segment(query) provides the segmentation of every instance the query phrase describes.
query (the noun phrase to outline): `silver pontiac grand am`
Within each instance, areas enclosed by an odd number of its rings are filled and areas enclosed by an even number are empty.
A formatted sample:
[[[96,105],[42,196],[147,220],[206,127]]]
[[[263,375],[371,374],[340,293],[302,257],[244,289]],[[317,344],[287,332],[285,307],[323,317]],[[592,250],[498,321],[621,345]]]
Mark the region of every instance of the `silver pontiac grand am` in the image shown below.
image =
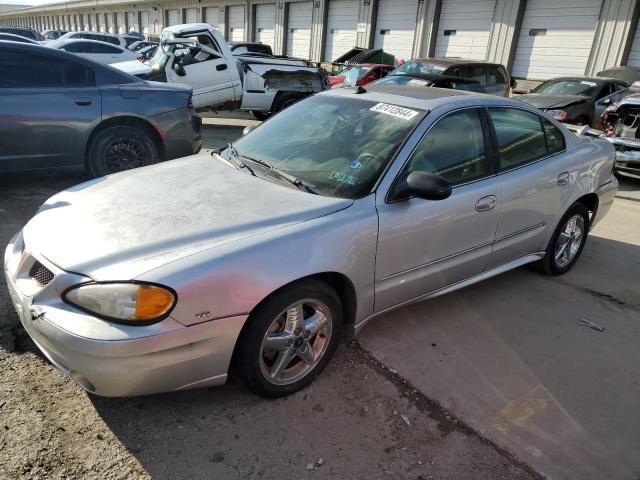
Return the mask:
[[[128,396],[224,384],[230,373],[258,395],[273,397],[289,394],[309,384],[331,360],[342,333],[359,331],[370,319],[403,305],[440,295],[535,261],[549,275],[565,274],[577,261],[591,227],[609,211],[618,187],[612,172],[615,149],[606,141],[581,139],[535,108],[507,99],[447,90],[389,86],[325,92],[291,106],[224,149],[104,177],[74,187],[50,197],[6,249],[4,267],[9,289],[22,325],[53,365],[90,392],[108,396]]]

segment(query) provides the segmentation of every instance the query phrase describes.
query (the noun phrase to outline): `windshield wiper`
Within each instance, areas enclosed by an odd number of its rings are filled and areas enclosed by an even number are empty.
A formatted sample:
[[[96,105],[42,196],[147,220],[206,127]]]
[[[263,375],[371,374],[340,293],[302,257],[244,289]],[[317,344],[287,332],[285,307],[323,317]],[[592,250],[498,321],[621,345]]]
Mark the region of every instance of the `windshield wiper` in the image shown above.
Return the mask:
[[[230,153],[229,158],[235,166],[239,169],[246,169],[252,176],[256,176],[252,168],[248,166],[245,162],[243,162],[240,155],[235,148],[231,142],[228,142],[228,146],[227,148]]]
[[[229,145],[230,153],[234,155],[242,164],[246,168],[253,172],[241,159],[246,159],[263,167],[267,170],[301,190],[313,194],[317,194],[311,187],[300,179],[279,169],[276,167],[262,160],[250,157],[239,153],[231,143]]]

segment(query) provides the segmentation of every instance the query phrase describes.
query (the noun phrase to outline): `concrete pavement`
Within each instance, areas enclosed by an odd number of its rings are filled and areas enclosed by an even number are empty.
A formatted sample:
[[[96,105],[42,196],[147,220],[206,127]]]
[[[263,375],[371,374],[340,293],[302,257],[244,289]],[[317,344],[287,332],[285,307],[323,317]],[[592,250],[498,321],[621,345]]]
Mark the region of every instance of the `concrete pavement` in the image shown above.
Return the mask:
[[[636,421],[640,398],[640,350],[638,346],[640,336],[640,180],[623,179],[618,197],[611,212],[593,231],[580,261],[570,273],[562,277],[550,278],[528,269],[519,269],[450,295],[414,305],[376,319],[366,327],[359,338],[361,345],[378,359],[490,440],[507,449],[547,477],[561,479],[639,479],[640,472],[640,422]],[[605,327],[601,333],[576,324],[582,317]]]

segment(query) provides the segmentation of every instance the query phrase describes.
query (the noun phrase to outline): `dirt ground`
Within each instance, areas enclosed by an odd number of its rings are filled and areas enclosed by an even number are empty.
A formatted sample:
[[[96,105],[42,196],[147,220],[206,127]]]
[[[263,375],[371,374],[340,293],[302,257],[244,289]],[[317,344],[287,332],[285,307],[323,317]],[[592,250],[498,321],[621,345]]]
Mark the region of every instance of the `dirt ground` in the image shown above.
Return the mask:
[[[113,399],[91,396],[63,377],[41,356],[20,325],[10,303],[3,276],[0,280],[0,479],[131,479],[146,478],[169,479],[230,478],[293,479],[333,478],[340,479],[537,479],[535,474],[458,422],[360,349],[357,344],[342,345],[332,363],[316,382],[304,391],[284,399],[268,401],[250,395],[236,385],[146,397]],[[38,174],[3,177],[0,181],[0,245],[4,245],[50,194],[82,180],[82,174]]]

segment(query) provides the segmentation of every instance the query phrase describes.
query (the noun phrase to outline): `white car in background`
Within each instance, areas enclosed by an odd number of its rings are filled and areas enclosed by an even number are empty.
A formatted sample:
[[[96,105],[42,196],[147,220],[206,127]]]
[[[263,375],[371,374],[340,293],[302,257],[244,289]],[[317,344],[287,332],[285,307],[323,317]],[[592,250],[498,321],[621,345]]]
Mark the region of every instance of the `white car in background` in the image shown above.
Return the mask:
[[[60,36],[58,40],[79,40],[77,39],[92,40],[99,41],[108,43],[125,48],[126,48],[127,44],[126,40],[121,36],[107,33],[99,32],[82,31],[80,32],[70,32],[63,34],[65,35]]]
[[[133,60],[137,60],[137,54],[125,48],[108,43],[92,40],[74,40],[60,39],[46,44],[47,47],[61,50],[104,64],[109,64]]]

